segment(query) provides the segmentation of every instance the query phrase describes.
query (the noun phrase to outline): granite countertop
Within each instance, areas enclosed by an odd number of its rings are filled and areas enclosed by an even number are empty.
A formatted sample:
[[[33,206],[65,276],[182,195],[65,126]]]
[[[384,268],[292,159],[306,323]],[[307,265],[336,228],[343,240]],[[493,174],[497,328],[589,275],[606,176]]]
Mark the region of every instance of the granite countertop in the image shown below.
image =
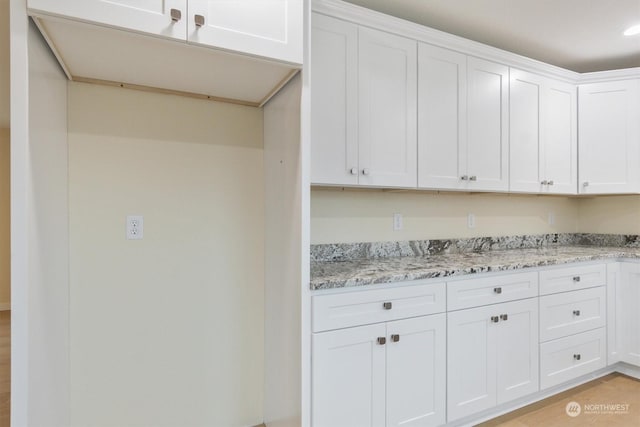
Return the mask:
[[[587,261],[613,259],[640,259],[640,247],[612,247],[572,245],[536,248],[493,250],[474,252],[452,253],[444,253],[425,256],[415,256],[370,258],[339,261],[311,262],[311,290],[318,290],[351,287],[443,277],[458,276],[476,273],[495,272]]]

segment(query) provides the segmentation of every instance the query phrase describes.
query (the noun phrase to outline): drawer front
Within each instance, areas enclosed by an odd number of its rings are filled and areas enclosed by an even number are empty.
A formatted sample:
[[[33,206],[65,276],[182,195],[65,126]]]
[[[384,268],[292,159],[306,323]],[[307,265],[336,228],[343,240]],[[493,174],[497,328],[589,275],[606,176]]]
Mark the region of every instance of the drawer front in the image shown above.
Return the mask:
[[[540,295],[583,289],[593,287],[606,285],[606,265],[601,264],[597,265],[579,266],[540,271]]]
[[[597,287],[576,291],[544,296],[540,298],[540,341],[547,341],[602,327],[606,325],[606,287]]]
[[[544,343],[540,347],[540,361],[541,389],[548,388],[597,370],[606,366],[606,340],[605,327],[594,330]]]
[[[455,310],[480,306],[533,297],[538,296],[538,273],[534,272],[525,273],[511,274],[478,279],[470,279],[447,283],[447,310]]]
[[[367,324],[444,312],[446,308],[446,299],[445,283],[433,283],[424,285],[414,285],[390,289],[359,291],[328,295],[317,295],[312,298],[312,324],[313,332],[317,332]]]

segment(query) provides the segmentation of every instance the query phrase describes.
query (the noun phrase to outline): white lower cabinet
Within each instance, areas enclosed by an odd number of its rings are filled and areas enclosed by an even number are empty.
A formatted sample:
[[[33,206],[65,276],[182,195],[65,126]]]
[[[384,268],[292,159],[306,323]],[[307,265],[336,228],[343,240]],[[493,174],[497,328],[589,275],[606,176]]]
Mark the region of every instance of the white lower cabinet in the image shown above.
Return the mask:
[[[317,427],[390,426],[437,426],[445,423],[446,316],[439,314],[313,334],[312,341],[313,352],[312,369],[312,426]]]
[[[448,382],[447,386],[448,398],[448,421],[455,420],[529,394],[538,391],[538,301],[536,297],[524,300],[492,305],[448,313]]]
[[[634,263],[620,263],[620,279],[619,283],[620,287],[617,297],[615,310],[618,321],[617,323],[619,343],[619,360],[640,367],[640,264]]]

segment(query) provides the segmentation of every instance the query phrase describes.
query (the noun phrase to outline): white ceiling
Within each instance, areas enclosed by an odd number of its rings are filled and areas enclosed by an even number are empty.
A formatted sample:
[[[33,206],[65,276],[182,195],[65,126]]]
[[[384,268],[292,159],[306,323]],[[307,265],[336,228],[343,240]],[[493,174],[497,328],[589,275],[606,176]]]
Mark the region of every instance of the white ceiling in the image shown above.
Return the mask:
[[[623,31],[632,25],[640,23],[640,0],[346,0],[352,3],[525,56],[578,72],[586,72],[635,67],[640,67],[640,35],[629,37],[623,36]]]
[[[9,93],[10,89],[9,84],[9,0],[0,0],[0,128],[9,128],[10,124],[9,101]]]

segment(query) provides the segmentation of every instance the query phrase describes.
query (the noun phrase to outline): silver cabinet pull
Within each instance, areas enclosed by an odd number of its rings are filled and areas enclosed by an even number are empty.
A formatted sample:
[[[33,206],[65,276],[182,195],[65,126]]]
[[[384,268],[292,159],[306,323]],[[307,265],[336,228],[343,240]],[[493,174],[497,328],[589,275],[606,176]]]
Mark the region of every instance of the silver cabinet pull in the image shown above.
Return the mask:
[[[370,170],[368,168],[364,168],[362,171],[363,176],[364,175],[368,175],[370,174]]]
[[[581,360],[581,355],[579,354],[574,354],[573,356],[574,360],[579,360],[577,361]]]
[[[459,178],[464,181],[465,181],[469,179],[468,175],[464,175]]]
[[[502,314],[501,316],[500,314],[500,319],[504,321],[507,321],[508,319],[508,315],[506,314]]]
[[[195,26],[199,28],[205,25],[205,17],[202,15],[197,14],[194,16]]]
[[[377,339],[377,343],[380,345],[385,345],[386,343],[386,337],[378,337]]]
[[[181,20],[181,11],[177,9],[173,9],[173,7],[170,11],[170,15],[172,22],[177,22]]]
[[[500,294],[502,293],[502,289],[501,287],[497,287],[493,289],[494,293],[496,294]]]
[[[549,180],[551,181],[548,181],[548,185],[553,186],[554,185],[554,181],[553,180]]]
[[[395,334],[391,335],[391,341],[394,342],[399,342],[400,338],[400,335],[398,334]]]
[[[390,302],[384,302],[383,304],[383,308],[386,310],[388,310],[392,309],[392,303]]]
[[[575,282],[579,282],[581,281],[581,277],[579,276],[575,276],[571,279]]]
[[[496,323],[498,323],[500,319],[499,318],[498,316],[492,316],[491,318],[491,322]]]
[[[544,180],[542,182],[541,180],[541,185],[547,185],[548,183],[548,181]]]
[[[477,176],[470,176],[469,179],[471,181],[477,181]]]
[[[350,174],[353,175],[357,175],[358,173],[358,169],[354,167],[355,168],[351,168],[350,170]]]
[[[574,316],[580,316],[581,314],[580,310],[574,310],[573,313]]]
[[[589,182],[588,181],[584,181],[586,182],[583,182],[583,187],[587,187],[589,186]]]

